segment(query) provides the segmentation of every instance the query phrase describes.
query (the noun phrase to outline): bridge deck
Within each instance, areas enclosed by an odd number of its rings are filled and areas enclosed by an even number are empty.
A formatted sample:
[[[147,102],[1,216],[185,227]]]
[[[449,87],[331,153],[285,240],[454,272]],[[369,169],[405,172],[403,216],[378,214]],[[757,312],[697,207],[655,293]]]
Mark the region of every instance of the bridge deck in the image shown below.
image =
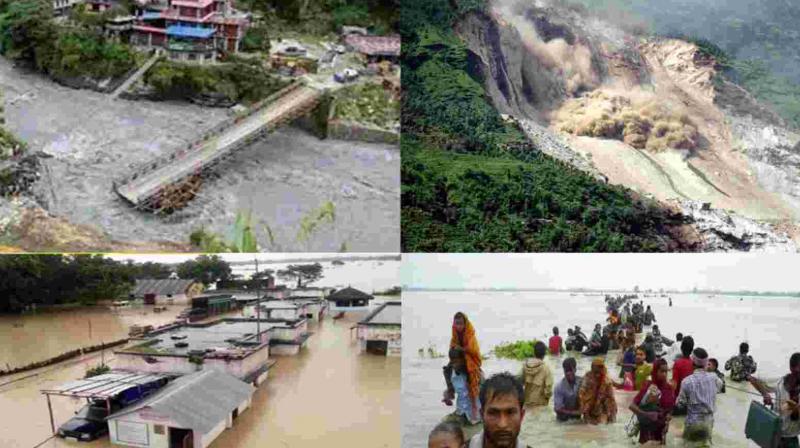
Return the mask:
[[[131,203],[138,206],[161,191],[165,187],[179,182],[187,177],[200,172],[206,167],[217,161],[237,146],[238,142],[254,136],[265,129],[272,129],[292,114],[316,104],[323,94],[320,90],[304,85],[292,89],[257,111],[226,128],[216,135],[200,142],[168,162],[115,186],[117,193]]]

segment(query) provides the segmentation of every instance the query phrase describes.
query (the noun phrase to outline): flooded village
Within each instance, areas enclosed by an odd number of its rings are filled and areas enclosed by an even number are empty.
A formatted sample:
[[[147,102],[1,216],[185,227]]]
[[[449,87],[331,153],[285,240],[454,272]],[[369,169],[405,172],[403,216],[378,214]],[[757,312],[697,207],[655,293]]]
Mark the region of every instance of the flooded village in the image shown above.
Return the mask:
[[[16,294],[22,314],[5,314],[0,319],[3,372],[85,347],[118,342],[112,347],[78,354],[54,363],[0,376],[0,407],[11,423],[0,430],[0,445],[9,447],[122,446],[184,447],[315,447],[321,437],[337,446],[362,442],[375,447],[399,447],[399,404],[401,335],[398,256],[339,257],[331,261],[315,261],[312,255],[302,255],[300,262],[281,262],[260,254],[257,265],[251,255],[232,254],[160,263],[159,258],[179,256],[150,255],[145,262],[126,262],[126,255],[61,261],[72,270],[81,262],[104,266],[115,276],[124,268],[140,276],[112,296],[83,306],[29,301],[21,290]],[[21,260],[17,266],[22,269],[33,260]],[[145,273],[144,265],[160,270]]]
[[[238,216],[247,216],[255,244],[239,251],[395,251],[399,249],[399,42],[390,10],[380,12],[385,18],[362,17],[370,26],[335,23],[321,2],[294,1],[306,9],[291,15],[270,3],[192,0],[102,1],[60,1],[24,0],[9,14],[33,14],[26,8],[53,2],[49,17],[34,16],[41,29],[35,36],[56,35],[17,52],[0,48],[0,91],[3,95],[4,131],[21,144],[0,142],[0,245],[19,250],[214,251],[207,241],[216,238],[230,244]],[[52,52],[61,63],[39,69]],[[35,33],[21,25],[19,35]],[[206,239],[189,238],[199,231]]]

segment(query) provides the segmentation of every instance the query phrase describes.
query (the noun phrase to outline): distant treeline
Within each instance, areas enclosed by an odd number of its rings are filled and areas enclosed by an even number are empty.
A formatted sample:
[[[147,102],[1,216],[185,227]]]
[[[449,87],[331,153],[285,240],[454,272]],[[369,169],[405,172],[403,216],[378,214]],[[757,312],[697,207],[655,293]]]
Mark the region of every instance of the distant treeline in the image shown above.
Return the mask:
[[[129,260],[124,262],[116,261],[100,255],[7,255],[0,257],[0,313],[14,313],[23,311],[33,304],[52,305],[75,303],[90,305],[98,301],[126,297],[134,286],[136,279],[145,278],[165,279],[171,276],[174,269],[166,265],[151,262],[136,264]],[[219,279],[226,280],[232,277],[230,266],[221,258],[214,256],[200,256],[178,265],[175,272],[179,278],[194,279],[208,284]]]

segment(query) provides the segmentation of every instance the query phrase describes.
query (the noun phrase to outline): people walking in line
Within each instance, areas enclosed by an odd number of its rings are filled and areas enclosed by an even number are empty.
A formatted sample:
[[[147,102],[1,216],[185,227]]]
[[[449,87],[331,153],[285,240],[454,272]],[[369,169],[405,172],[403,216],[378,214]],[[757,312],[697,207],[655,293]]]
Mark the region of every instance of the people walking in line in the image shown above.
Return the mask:
[[[716,410],[716,395],[721,390],[722,382],[717,375],[706,370],[708,362],[708,353],[702,348],[695,348],[691,355],[694,369],[693,373],[682,381],[677,403],[685,406],[687,410],[683,439],[692,442],[711,442],[713,433],[714,419],[714,414]]]
[[[543,406],[548,404],[549,400],[552,395],[554,382],[552,373],[544,362],[544,358],[547,348],[543,342],[537,341],[534,346],[534,358],[527,359],[523,365],[521,376],[524,386],[524,403],[526,407],[531,406]]]
[[[554,356],[559,356],[563,351],[563,344],[562,339],[559,335],[559,331],[558,327],[553,327],[553,336],[550,337],[548,342],[550,354]]]
[[[714,358],[710,358],[709,361],[707,371],[714,373],[722,380],[722,387],[719,393],[725,393],[726,389],[725,378],[723,373],[719,371],[719,367],[718,360]]]
[[[738,382],[746,381],[748,376],[749,376],[756,372],[757,364],[749,354],[749,344],[745,342],[741,342],[739,350],[739,354],[732,357],[725,363],[725,371],[731,370],[731,380]]]
[[[598,357],[593,360],[591,370],[584,376],[579,393],[579,403],[584,420],[590,424],[609,423],[614,422],[617,413],[617,409],[612,382],[608,376],[605,364],[603,358]]]
[[[676,398],[674,389],[667,380],[668,372],[668,365],[665,359],[657,359],[654,365],[651,380],[645,383],[637,394],[629,408],[637,417],[639,421],[639,443],[643,444],[651,441],[666,442],[666,436]]]
[[[558,421],[564,421],[581,418],[581,412],[579,404],[579,394],[582,378],[577,376],[577,363],[575,358],[569,357],[562,362],[564,377],[555,387],[553,396],[554,400],[554,410]]]
[[[484,425],[483,430],[472,437],[467,448],[525,448],[526,446],[519,438],[521,427],[525,414],[523,385],[518,379],[508,372],[492,375],[483,383],[480,389],[479,399],[483,404],[481,414]]]

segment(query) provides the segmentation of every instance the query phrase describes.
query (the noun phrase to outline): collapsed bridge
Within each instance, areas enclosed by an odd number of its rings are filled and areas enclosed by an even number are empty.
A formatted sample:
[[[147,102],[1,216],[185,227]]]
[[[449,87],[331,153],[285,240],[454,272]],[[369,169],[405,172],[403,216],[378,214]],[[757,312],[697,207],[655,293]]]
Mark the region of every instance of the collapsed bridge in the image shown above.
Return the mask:
[[[326,94],[324,90],[309,85],[302,81],[294,81],[286,87],[250,107],[246,112],[237,115],[204,132],[202,136],[193,142],[164,155],[134,167],[131,173],[113,182],[113,189],[118,195],[138,209],[159,214],[168,213],[183,207],[196,196],[202,182],[203,174],[226,157],[279,127],[311,112],[322,100]]]

